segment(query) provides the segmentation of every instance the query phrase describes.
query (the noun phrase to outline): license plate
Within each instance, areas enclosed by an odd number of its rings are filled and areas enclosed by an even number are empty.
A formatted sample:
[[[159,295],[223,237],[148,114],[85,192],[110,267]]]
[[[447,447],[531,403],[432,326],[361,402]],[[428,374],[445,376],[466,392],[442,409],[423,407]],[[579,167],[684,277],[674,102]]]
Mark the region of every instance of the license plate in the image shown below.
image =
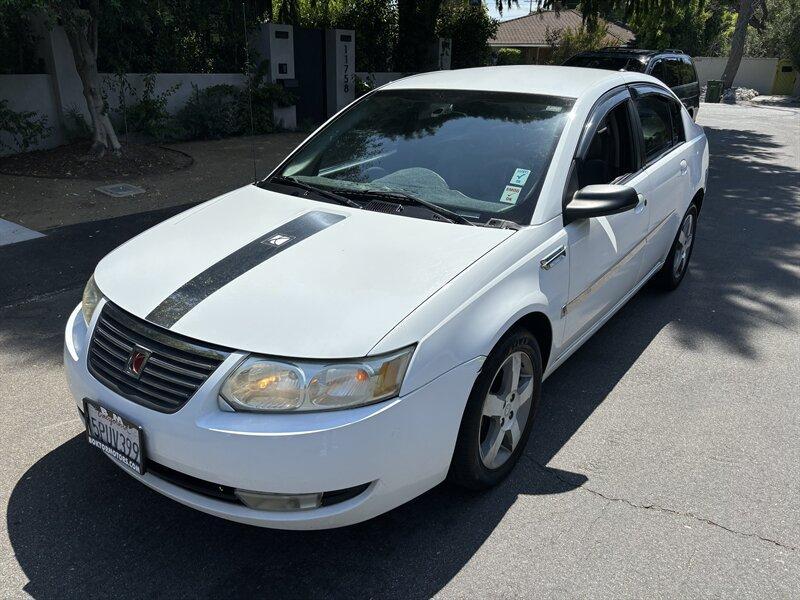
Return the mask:
[[[86,427],[88,443],[99,448],[126,468],[140,475],[144,473],[144,456],[143,433],[142,428],[134,424],[108,409],[88,399],[84,399],[84,413],[86,417]]]

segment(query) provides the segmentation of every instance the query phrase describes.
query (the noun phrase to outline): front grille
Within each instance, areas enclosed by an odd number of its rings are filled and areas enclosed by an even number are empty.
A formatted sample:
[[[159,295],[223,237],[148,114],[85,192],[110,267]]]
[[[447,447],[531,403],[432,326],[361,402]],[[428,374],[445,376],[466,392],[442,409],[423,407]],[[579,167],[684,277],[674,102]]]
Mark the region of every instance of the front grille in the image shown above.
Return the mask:
[[[142,405],[162,412],[171,413],[177,411],[184,405],[230,353],[227,349],[196,342],[185,337],[155,326],[129,314],[108,301],[104,307],[95,327],[89,349],[88,367],[91,374],[106,386],[127,399]],[[135,346],[147,350],[150,354],[138,378],[127,370],[128,363]]]

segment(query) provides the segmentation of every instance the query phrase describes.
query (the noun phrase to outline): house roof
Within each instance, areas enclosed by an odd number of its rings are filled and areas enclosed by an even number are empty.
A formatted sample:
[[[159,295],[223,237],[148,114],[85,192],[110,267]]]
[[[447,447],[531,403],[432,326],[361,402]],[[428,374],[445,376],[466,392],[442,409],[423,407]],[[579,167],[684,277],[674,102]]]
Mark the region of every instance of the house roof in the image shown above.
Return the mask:
[[[494,39],[489,40],[489,45],[497,47],[548,47],[547,30],[554,31],[569,28],[573,30],[579,29],[583,23],[582,13],[576,10],[570,10],[533,12],[528,15],[504,21],[499,23],[497,34]],[[623,26],[600,19],[600,25],[605,24],[608,29],[608,38],[622,45],[632,41],[635,36],[633,32]]]

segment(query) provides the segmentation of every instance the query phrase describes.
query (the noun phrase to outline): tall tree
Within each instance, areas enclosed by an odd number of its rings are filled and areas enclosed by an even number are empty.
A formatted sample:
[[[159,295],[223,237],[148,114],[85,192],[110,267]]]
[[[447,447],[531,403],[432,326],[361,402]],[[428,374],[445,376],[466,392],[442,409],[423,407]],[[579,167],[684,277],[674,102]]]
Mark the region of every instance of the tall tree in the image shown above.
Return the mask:
[[[398,70],[407,72],[423,70],[429,67],[432,45],[435,41],[437,22],[441,10],[446,9],[447,2],[443,0],[397,0],[398,14],[398,42],[395,54],[395,65]],[[519,4],[519,0],[480,0],[479,5],[485,1],[494,3],[501,15],[504,8]],[[450,0],[454,3],[472,4],[472,0]],[[482,5],[475,8],[482,9]]]
[[[15,6],[21,9],[42,14],[50,26],[59,24],[63,27],[72,50],[76,70],[81,80],[93,132],[93,142],[89,154],[99,157],[109,152],[120,153],[121,146],[107,113],[102,96],[101,82],[97,68],[98,30],[100,25],[101,9],[100,0],[1,0],[4,6]],[[109,3],[115,3],[119,0],[105,0]]]
[[[656,11],[638,14],[627,22],[636,35],[636,43],[644,48],[679,48],[693,56],[710,56],[719,55],[721,47],[726,46],[735,22],[735,15],[724,9],[726,0],[687,0],[675,6],[673,10],[660,13]]]
[[[459,0],[444,0],[444,4],[438,18],[437,31],[438,36],[452,39],[451,56],[451,68],[455,69],[488,65],[491,58],[491,48],[487,42],[497,34],[498,21],[490,16],[485,6],[481,4],[474,6]]]
[[[98,31],[100,16],[100,0],[69,0],[55,1],[48,3],[50,9],[56,14],[64,28],[72,50],[77,72],[81,80],[93,131],[93,141],[90,152],[99,157],[110,150],[117,154],[121,151],[121,146],[107,112],[102,95],[102,86],[97,67]]]
[[[722,75],[723,89],[729,89],[732,85],[741,62],[744,52],[748,26],[752,26],[759,30],[763,30],[768,14],[766,0],[739,0],[735,2],[737,7],[737,21],[731,40],[731,45],[729,57]]]
[[[435,37],[436,20],[443,0],[398,0],[398,45],[395,54],[395,68],[400,71],[408,72],[425,70],[428,66],[431,45],[434,41]]]

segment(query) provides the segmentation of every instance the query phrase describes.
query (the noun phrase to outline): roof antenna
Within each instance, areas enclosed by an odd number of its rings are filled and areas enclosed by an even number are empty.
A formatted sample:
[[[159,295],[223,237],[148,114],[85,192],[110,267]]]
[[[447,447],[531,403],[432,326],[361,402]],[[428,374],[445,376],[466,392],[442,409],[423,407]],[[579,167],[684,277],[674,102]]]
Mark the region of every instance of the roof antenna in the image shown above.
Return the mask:
[[[243,25],[244,33],[245,70],[248,93],[248,104],[250,124],[251,144],[253,166],[254,184],[258,182],[255,140],[254,139],[254,123],[252,101],[252,95],[250,71],[250,59],[246,13],[246,9],[245,2],[242,2]]]

